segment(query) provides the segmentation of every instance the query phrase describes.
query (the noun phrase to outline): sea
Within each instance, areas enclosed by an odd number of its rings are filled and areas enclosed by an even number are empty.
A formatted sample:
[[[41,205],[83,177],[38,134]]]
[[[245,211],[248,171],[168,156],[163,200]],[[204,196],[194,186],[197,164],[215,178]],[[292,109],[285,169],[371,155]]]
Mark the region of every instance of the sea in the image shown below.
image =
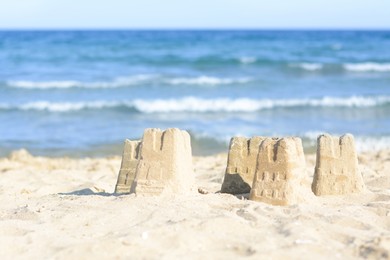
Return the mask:
[[[66,30],[62,31],[0,31],[0,155],[5,155],[14,150],[24,148],[36,155],[51,156],[89,157],[120,155],[124,139],[140,139],[145,128],[178,128],[186,130],[191,134],[193,155],[207,155],[227,151],[232,136],[297,136],[302,138],[305,150],[314,151],[318,134],[326,133],[341,135],[347,133],[354,134],[358,151],[390,149],[390,31],[339,31],[203,30],[179,31],[137,30],[78,31]]]

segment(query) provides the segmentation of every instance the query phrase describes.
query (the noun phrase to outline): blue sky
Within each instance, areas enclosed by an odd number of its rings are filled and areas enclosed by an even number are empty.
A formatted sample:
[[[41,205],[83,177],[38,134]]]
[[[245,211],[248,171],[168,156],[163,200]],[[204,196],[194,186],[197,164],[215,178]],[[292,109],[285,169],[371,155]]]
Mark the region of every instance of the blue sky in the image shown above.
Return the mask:
[[[371,28],[382,29],[390,29],[390,0],[266,0],[141,0],[137,1],[131,0],[31,0],[0,0],[0,28],[118,28],[272,28],[358,28],[367,29]]]

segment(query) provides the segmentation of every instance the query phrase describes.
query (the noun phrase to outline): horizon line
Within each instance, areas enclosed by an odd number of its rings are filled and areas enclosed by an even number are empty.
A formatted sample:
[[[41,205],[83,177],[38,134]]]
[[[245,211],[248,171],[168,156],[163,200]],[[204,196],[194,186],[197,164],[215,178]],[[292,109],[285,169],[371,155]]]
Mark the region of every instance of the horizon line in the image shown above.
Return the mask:
[[[12,28],[0,27],[0,31],[390,31],[390,27],[344,27],[340,28],[332,27],[297,27],[293,28],[283,27],[218,27],[209,28],[201,27],[177,27],[179,28],[171,27],[105,27],[80,27],[78,28],[66,27],[18,27]]]

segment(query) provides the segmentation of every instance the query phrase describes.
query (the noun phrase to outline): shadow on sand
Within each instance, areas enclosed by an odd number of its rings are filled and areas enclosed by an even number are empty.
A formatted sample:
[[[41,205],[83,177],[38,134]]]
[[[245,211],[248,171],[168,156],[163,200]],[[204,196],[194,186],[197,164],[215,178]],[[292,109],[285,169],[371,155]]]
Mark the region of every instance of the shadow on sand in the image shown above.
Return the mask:
[[[93,195],[102,196],[119,196],[123,194],[110,193],[104,192],[98,192],[93,190],[89,188],[85,188],[85,189],[78,190],[66,193],[58,193],[58,195],[67,195],[84,196],[89,196]]]
[[[125,195],[129,195],[129,193],[125,193],[121,194],[117,193],[111,193],[95,191],[94,190],[89,188],[85,188],[85,189],[78,190],[70,192],[64,193],[58,193],[58,195],[68,195],[79,196],[94,196],[92,195],[100,196],[104,196],[108,197],[109,196],[113,196],[117,197]],[[248,199],[249,197],[249,193],[245,193],[241,194],[232,194],[230,195],[234,196],[239,199]],[[221,191],[216,191],[218,192],[214,192],[214,194],[221,194]],[[208,192],[206,193],[198,192],[204,194],[208,194]]]

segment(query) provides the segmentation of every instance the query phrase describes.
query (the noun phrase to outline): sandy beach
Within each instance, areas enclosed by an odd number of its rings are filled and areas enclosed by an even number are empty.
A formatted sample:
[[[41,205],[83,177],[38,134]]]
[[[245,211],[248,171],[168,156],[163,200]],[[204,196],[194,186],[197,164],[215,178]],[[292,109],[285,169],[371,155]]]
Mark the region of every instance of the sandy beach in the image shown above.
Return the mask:
[[[319,197],[297,205],[281,207],[247,200],[243,197],[219,193],[226,165],[227,154],[193,158],[197,186],[206,194],[196,193],[184,196],[174,195],[164,195],[153,197],[130,195],[117,196],[113,194],[121,161],[121,157],[69,159],[59,158],[35,157],[22,149],[0,160],[0,259],[28,258],[45,259],[70,259],[74,258],[91,259],[120,258],[141,259],[231,259],[243,257],[255,259],[350,259],[354,258],[385,259],[390,258],[390,151],[365,152],[359,155],[360,166],[368,191],[362,194]],[[315,155],[310,153],[306,156],[307,164],[307,187],[310,187],[314,171]]]
[[[225,1],[114,1],[30,0],[26,1],[1,1],[0,13],[0,260],[29,259],[94,259],[181,259],[274,259],[279,260],[390,259],[390,14],[390,1],[362,1],[352,4],[348,1]]]

